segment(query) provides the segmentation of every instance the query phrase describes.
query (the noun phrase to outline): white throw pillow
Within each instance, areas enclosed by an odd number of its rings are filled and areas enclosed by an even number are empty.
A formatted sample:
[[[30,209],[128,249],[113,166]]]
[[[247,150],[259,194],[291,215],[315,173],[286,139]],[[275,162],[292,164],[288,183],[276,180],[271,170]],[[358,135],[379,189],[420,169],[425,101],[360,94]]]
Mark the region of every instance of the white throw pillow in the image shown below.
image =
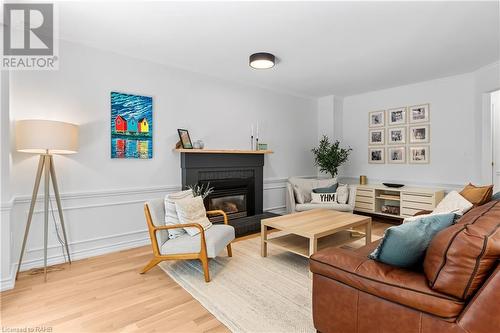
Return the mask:
[[[303,193],[298,185],[294,184],[292,184],[295,197],[295,199],[298,204],[302,204],[305,203],[305,199]]]
[[[473,204],[467,200],[461,195],[456,191],[451,191],[441,201],[432,212],[432,214],[454,213],[458,215],[463,215],[473,207]]]
[[[311,192],[311,195],[312,199],[311,203],[324,204],[332,203],[336,203],[336,193],[317,193]]]
[[[433,215],[440,214],[454,213],[460,216],[464,214],[474,206],[467,200],[456,191],[450,191],[443,199],[430,214],[418,215],[419,216],[408,217],[404,219],[403,223],[411,222],[427,216]]]
[[[206,210],[203,201],[202,197],[198,196],[193,198],[188,198],[180,200],[175,202],[178,218],[182,224],[190,224],[195,223],[200,224],[205,231],[213,225],[209,220],[206,215]],[[193,227],[188,227],[183,229],[191,236],[194,236],[200,232],[199,228]]]
[[[166,195],[164,200],[165,210],[165,225],[172,225],[181,224],[178,217],[175,203],[180,200],[187,198],[193,198],[192,189]],[[176,238],[186,233],[186,231],[182,228],[177,228],[175,229],[169,229],[168,232],[169,238],[172,239]]]
[[[339,186],[337,189],[337,202],[340,204],[347,204],[347,203],[349,199],[349,189],[347,185],[339,185]]]

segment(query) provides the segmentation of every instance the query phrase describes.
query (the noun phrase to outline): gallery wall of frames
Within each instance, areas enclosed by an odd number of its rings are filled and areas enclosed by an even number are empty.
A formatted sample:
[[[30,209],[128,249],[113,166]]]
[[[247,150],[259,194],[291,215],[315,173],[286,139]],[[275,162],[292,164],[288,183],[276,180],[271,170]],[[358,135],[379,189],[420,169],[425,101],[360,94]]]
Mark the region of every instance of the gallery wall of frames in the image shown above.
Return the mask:
[[[430,104],[419,104],[421,105],[408,106],[369,112],[368,159],[369,163],[382,164],[388,163],[391,164],[430,164]]]

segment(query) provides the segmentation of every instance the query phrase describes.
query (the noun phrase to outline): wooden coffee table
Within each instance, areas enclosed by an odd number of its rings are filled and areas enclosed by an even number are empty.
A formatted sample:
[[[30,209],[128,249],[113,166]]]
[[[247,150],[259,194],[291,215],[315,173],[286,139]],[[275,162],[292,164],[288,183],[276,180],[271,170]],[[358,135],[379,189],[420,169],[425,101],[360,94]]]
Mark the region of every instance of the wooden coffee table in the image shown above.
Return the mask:
[[[372,222],[370,217],[349,213],[323,209],[315,209],[313,210],[264,219],[261,222],[261,256],[267,257],[267,245],[270,244],[290,252],[306,257],[308,257],[319,250],[329,247],[338,247],[365,237],[366,244],[371,243],[371,230]],[[285,232],[287,234],[268,238],[268,228],[271,227]],[[365,225],[365,232],[353,231],[352,228]]]

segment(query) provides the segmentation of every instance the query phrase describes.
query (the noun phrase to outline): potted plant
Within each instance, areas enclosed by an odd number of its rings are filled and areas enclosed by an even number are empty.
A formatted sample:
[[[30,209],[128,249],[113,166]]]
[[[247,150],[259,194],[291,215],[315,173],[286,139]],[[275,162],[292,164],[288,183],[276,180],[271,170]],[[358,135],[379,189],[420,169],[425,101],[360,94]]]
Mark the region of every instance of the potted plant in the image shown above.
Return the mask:
[[[333,178],[337,175],[339,167],[348,160],[349,155],[352,150],[350,147],[346,148],[340,148],[340,143],[337,139],[334,143],[331,143],[326,135],[324,135],[320,141],[319,146],[312,149],[314,155],[315,161],[315,165],[319,167],[321,172],[326,172],[330,174]]]

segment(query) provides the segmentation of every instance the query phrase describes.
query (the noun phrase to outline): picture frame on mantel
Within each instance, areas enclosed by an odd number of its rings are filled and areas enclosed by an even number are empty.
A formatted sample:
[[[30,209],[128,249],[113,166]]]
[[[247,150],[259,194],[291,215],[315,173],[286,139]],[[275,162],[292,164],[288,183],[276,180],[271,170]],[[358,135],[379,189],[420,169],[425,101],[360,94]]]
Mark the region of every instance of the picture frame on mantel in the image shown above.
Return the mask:
[[[179,142],[183,149],[193,149],[193,147],[192,142],[189,133],[190,132],[186,129],[177,129],[180,141]]]

